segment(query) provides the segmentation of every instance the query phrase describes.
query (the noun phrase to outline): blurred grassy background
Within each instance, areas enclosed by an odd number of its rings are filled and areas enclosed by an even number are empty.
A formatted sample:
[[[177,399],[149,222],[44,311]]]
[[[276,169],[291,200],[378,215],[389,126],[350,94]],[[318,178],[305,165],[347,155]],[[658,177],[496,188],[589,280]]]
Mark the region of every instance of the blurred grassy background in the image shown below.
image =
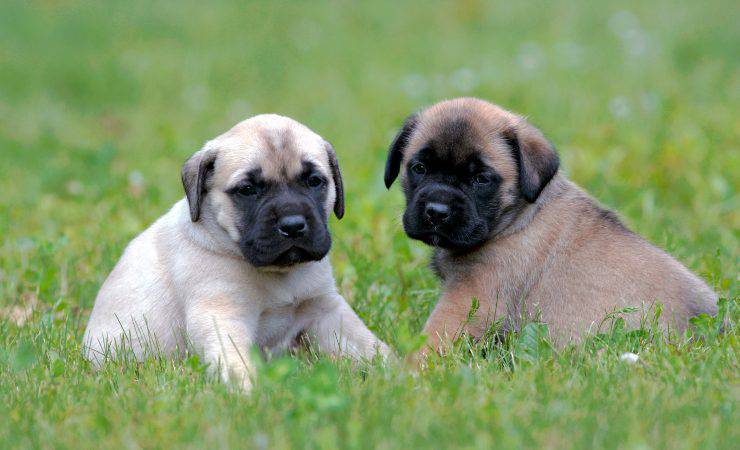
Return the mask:
[[[96,291],[128,242],[183,195],[179,177],[180,164],[205,141],[250,115],[267,112],[290,115],[334,143],[344,172],[348,205],[346,219],[332,224],[336,244],[332,256],[341,289],[376,333],[401,348],[420,328],[438,294],[436,282],[426,267],[428,250],[404,237],[399,219],[403,204],[398,187],[387,193],[381,182],[386,148],[405,115],[431,102],[462,95],[480,96],[527,116],[558,146],[566,173],[605,204],[618,210],[630,226],[698,272],[726,298],[737,299],[738,269],[740,142],[737,2],[717,0],[701,2],[652,1],[414,2],[274,2],[6,1],[0,5],[0,283],[5,363],[23,354],[25,340],[39,361],[38,375],[10,372],[0,376],[2,388],[53,383],[47,367],[49,351],[56,352],[68,367],[82,364],[68,346],[79,340]],[[38,409],[61,400],[58,393],[24,406],[22,396],[6,393],[12,419],[2,433],[21,443],[44,444],[40,429],[63,430]],[[166,444],[177,426],[163,423],[159,432],[137,429],[135,409],[126,409],[120,426],[89,426],[116,446],[125,442],[125,429],[155,445]],[[566,412],[539,433],[510,443],[563,446],[558,426],[580,414]],[[644,433],[624,441],[586,426],[582,444],[637,445]],[[389,406],[354,388],[342,392],[373,415]],[[65,395],[111,400],[111,393],[91,386]],[[639,419],[639,407],[616,404],[613,412],[633,411],[622,423],[627,430]],[[408,442],[434,443],[434,418],[427,429]],[[659,443],[671,443],[671,429],[654,422]],[[393,398],[399,384],[378,385],[378,398]],[[736,358],[726,376],[736,398],[738,374]],[[93,377],[105,386],[107,378],[81,370],[77,382]],[[225,424],[225,442],[233,442],[235,423]],[[723,382],[700,392],[716,399]],[[692,414],[683,414],[676,427],[685,430]],[[265,399],[255,410],[281,409]],[[483,377],[506,377],[490,367]],[[486,420],[471,426],[485,435]],[[215,439],[175,441],[215,444]],[[709,402],[706,410],[717,412],[718,404]],[[697,437],[709,429],[700,423]],[[738,418],[733,400],[730,417]],[[376,436],[368,446],[385,442]]]

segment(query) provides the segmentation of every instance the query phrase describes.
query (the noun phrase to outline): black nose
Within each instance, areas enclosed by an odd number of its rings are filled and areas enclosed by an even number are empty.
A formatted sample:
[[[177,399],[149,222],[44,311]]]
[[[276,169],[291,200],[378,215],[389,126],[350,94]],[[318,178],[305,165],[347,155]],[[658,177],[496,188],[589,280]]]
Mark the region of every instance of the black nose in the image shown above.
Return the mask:
[[[428,202],[425,207],[425,215],[428,221],[436,225],[440,224],[447,221],[450,216],[450,209],[448,205],[440,203],[432,202]]]
[[[308,230],[308,226],[305,217],[301,215],[291,215],[283,217],[278,221],[277,228],[281,235],[287,238],[296,238],[304,236]]]

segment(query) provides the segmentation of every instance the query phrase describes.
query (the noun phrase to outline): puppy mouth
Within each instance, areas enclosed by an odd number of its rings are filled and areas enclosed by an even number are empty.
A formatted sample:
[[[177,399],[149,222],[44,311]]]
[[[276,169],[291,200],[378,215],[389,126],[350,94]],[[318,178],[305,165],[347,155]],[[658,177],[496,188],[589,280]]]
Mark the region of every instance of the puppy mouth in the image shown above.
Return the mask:
[[[418,240],[433,247],[447,248],[455,246],[451,239],[445,234],[435,230],[430,231],[409,231],[407,233],[410,238]]]
[[[425,225],[420,227],[410,224],[406,224],[405,229],[407,235],[411,238],[422,242],[430,246],[449,250],[457,252],[469,252],[481,246],[486,240],[485,232],[480,224],[472,224],[467,226],[450,228],[441,226]]]
[[[438,247],[444,246],[450,239],[447,234],[440,230],[439,226],[433,226],[424,230],[415,229],[411,230],[412,229],[407,230],[407,235],[413,239],[419,240],[431,246]]]
[[[331,241],[328,239],[319,243],[311,243],[314,245],[303,245],[296,243],[289,245],[282,245],[277,248],[264,248],[260,249],[257,245],[242,250],[245,257],[250,263],[256,267],[277,267],[284,268],[307,262],[318,261],[324,258],[330,249]]]
[[[464,237],[453,236],[433,231],[431,232],[409,234],[409,237],[420,241],[430,246],[443,249],[450,250],[454,252],[462,252],[464,253],[472,251],[478,248],[485,243],[485,239],[471,236],[462,238]]]
[[[306,262],[313,261],[317,261],[323,258],[326,253],[312,251],[298,246],[294,246],[279,254],[278,256],[271,265],[281,267],[287,267]]]

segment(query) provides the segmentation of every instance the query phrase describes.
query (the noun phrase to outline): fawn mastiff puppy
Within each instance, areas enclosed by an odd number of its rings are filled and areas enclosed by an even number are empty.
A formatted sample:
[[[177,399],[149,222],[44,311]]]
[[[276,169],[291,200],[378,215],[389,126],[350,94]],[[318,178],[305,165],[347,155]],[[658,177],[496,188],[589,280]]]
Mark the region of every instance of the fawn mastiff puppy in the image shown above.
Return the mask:
[[[343,185],[335,153],[331,145],[301,123],[276,115],[260,115],[242,122],[208,143],[184,164],[182,176],[186,197],[129,244],[123,255],[103,285],[97,297],[84,337],[85,353],[96,365],[127,346],[139,359],[154,351],[172,355],[191,345],[226,380],[231,378],[247,390],[251,385],[252,367],[250,349],[254,344],[268,352],[279,352],[293,345],[298,338],[308,334],[322,351],[358,358],[370,358],[377,352],[387,354],[389,349],[370,332],[337,291],[327,255],[332,242],[326,225],[332,209],[339,219],[344,215]]]
[[[701,313],[717,314],[717,296],[705,283],[670,256],[627,229],[613,213],[602,208],[581,189],[558,172],[559,160],[555,150],[541,132],[521,117],[480,99],[464,98],[441,102],[410,116],[390,146],[385,175],[385,186],[390,187],[403,167],[402,182],[407,204],[403,219],[404,230],[411,237],[434,247],[433,267],[442,280],[444,292],[424,328],[432,348],[440,349],[443,338],[453,338],[463,330],[479,338],[494,321],[501,320],[504,328],[514,328],[537,315],[548,325],[554,341],[559,345],[578,338],[598,325],[606,314],[631,305],[645,312],[655,301],[664,305],[660,323],[682,332],[691,317]],[[633,327],[640,321],[639,313],[627,319]],[[480,304],[469,319],[473,298]]]

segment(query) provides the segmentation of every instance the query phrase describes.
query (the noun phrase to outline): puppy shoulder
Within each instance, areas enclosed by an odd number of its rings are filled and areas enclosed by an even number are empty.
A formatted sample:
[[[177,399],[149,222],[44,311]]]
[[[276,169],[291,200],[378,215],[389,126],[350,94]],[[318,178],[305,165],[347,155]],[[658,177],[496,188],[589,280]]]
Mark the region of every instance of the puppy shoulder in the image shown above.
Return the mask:
[[[152,263],[158,261],[158,236],[162,227],[162,221],[165,216],[162,216],[128,243],[123,252],[121,257],[112,272],[110,278],[116,276],[120,276],[127,271],[141,271]]]
[[[563,197],[564,204],[562,213],[570,215],[575,220],[576,228],[587,237],[592,239],[604,236],[608,238],[623,237],[630,239],[638,238],[624,223],[618,213],[602,205],[585,191],[574,183],[566,181],[567,185]]]

